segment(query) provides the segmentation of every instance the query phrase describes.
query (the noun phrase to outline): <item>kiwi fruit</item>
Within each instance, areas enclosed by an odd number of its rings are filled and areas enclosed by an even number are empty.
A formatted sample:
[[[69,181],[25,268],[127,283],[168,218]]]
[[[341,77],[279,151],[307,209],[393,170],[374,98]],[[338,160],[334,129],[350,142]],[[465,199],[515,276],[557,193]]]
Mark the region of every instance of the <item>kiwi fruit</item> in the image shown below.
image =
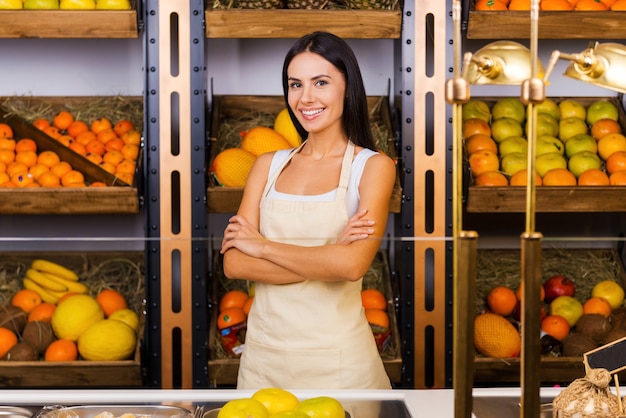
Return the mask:
[[[38,354],[43,354],[50,343],[55,340],[55,336],[51,324],[47,322],[39,321],[30,321],[25,327],[22,334],[22,341],[28,343],[37,350]]]
[[[34,347],[27,343],[23,342],[19,342],[11,348],[4,358],[8,361],[35,361],[39,360],[39,355],[37,351]]]
[[[598,344],[596,344],[594,340],[589,337],[576,332],[572,332],[562,340],[563,346],[563,357],[581,357],[584,353],[597,348]]]
[[[611,321],[606,317],[600,314],[584,314],[577,320],[575,327],[577,333],[589,337],[597,344],[601,344],[612,329]]]
[[[0,327],[4,327],[9,329],[18,335],[21,335],[22,332],[27,323],[28,319],[28,314],[18,307],[13,305],[0,305]]]

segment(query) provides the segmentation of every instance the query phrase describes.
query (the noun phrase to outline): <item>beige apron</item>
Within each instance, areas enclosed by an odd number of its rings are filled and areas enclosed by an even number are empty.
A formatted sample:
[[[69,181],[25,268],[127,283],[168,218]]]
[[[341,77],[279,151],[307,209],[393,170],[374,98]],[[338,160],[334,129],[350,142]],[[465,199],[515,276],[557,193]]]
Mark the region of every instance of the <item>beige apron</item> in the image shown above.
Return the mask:
[[[245,345],[240,363],[238,382],[238,389],[257,389],[267,387],[278,387],[296,389],[387,389],[391,387],[362,307],[360,293],[363,279],[353,282],[342,281],[324,282],[311,280],[287,285],[255,283],[255,300],[249,316]],[[288,162],[299,149],[294,150],[286,161],[268,180],[260,205],[260,230],[263,236],[274,241],[306,246],[316,246],[334,242],[348,220],[345,198],[354,152],[354,144],[350,141],[343,160],[339,185],[334,202],[310,202],[277,200],[267,197],[270,189]]]

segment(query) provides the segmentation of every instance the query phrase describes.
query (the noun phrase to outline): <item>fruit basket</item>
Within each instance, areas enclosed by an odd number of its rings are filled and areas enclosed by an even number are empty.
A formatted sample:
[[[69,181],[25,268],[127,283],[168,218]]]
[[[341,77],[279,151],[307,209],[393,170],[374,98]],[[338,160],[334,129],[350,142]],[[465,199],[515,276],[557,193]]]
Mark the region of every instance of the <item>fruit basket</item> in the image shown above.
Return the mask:
[[[32,125],[33,121],[39,118],[50,120],[61,110],[68,110],[85,119],[95,118],[94,112],[107,112],[99,117],[112,118],[129,117],[140,130],[143,124],[143,99],[139,97],[8,97],[0,98],[0,123],[8,124],[12,128],[14,139],[31,138],[36,144],[38,153],[44,151],[52,151],[76,170],[83,174],[86,183],[98,182],[103,183],[108,187],[54,188],[50,187],[30,188],[0,188],[0,214],[97,214],[138,213],[140,203],[138,186],[142,155],[142,143],[139,144],[139,153],[132,172],[132,184],[128,184],[110,172],[79,154]],[[102,111],[102,103],[107,103],[106,109]]]
[[[227,280],[223,275],[220,256],[217,252],[214,256],[212,279],[210,323],[209,328],[209,382],[216,387],[223,386],[231,386],[236,384],[239,365],[239,359],[226,351],[223,347],[217,327],[218,308],[221,297],[228,291],[236,289],[248,292],[247,282],[239,280]],[[389,317],[390,339],[381,352],[381,357],[390,380],[395,383],[400,382],[402,370],[401,343],[396,313],[394,292],[392,286],[388,260],[385,252],[379,252],[363,280],[363,287],[379,287],[386,297],[387,301],[387,312]]]
[[[62,252],[29,253],[4,253],[0,259],[0,306],[11,305],[11,299],[17,290],[23,288],[22,279],[34,259],[46,259],[70,269],[78,274],[81,282],[88,286],[90,295],[95,295],[103,288],[116,289],[125,296],[129,308],[138,313],[143,312],[144,289],[143,252],[127,252],[123,253],[111,252],[84,253]],[[92,388],[112,388],[141,387],[143,383],[141,363],[141,345],[144,317],[140,314],[140,331],[134,354],[131,359],[115,361],[89,361],[80,359],[75,361],[46,361],[42,359],[38,361],[0,361],[0,388],[73,388],[77,389]]]
[[[589,40],[612,39],[622,39],[626,37],[626,17],[625,13],[606,11],[539,11],[538,37],[542,39],[582,39]],[[468,39],[530,39],[530,11],[477,11],[474,5],[474,0],[463,0],[463,8],[468,11],[466,25]]]
[[[616,186],[537,186],[536,190],[536,212],[620,212],[626,210],[626,187]],[[523,213],[526,209],[526,187],[498,186],[477,186],[469,170],[467,159],[464,160],[464,192],[467,211],[477,213],[492,213],[496,212]],[[618,97],[582,97],[578,98],[567,98],[575,101],[586,107],[597,101],[605,100],[615,105],[618,110],[618,121],[622,128],[622,132],[626,134],[626,114]],[[477,97],[473,99],[484,101],[490,108],[501,98],[487,97]],[[558,104],[565,98],[548,98]]]
[[[275,117],[285,106],[283,96],[249,96],[241,95],[229,96],[217,95],[212,98],[212,103],[210,111],[210,160],[209,167],[212,166],[216,155],[225,148],[236,146],[237,138],[232,139],[233,133],[238,136],[240,132],[262,124],[271,127]],[[374,137],[378,142],[379,148],[399,164],[396,148],[396,131],[392,123],[392,118],[388,99],[383,96],[369,96],[368,101]],[[219,186],[214,177],[209,175],[209,185],[207,191],[208,213],[235,213],[238,209],[243,193],[243,188]],[[396,182],[389,204],[389,210],[393,213],[399,213],[402,196],[400,173],[398,168]]]
[[[131,0],[131,10],[0,10],[0,19],[3,23],[0,27],[0,38],[138,38],[140,25],[141,12],[138,8],[142,1]],[[37,25],[32,24],[37,21]]]
[[[626,287],[626,273],[624,269],[623,249],[611,248],[585,249],[545,248],[542,251],[542,261],[543,281],[557,275],[568,277],[575,283],[575,298],[581,301],[588,299],[595,284],[604,280],[612,280]],[[520,282],[520,250],[480,249],[477,256],[476,316],[487,309],[487,295],[495,286],[504,286],[516,291]],[[491,358],[477,353],[474,362],[476,384],[485,385],[497,383],[520,383],[521,358]],[[541,367],[540,371],[542,384],[566,384],[585,375],[585,369],[582,356],[556,356],[544,353],[541,357]],[[548,303],[540,306],[549,314]],[[512,320],[517,325],[514,312]]]

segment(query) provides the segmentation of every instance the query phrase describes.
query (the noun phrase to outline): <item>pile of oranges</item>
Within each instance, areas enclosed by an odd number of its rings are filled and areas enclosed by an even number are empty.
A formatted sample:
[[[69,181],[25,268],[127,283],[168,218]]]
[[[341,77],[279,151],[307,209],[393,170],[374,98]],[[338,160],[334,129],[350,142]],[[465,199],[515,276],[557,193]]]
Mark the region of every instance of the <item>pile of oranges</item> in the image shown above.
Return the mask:
[[[245,322],[251,308],[255,296],[249,296],[248,293],[241,290],[229,290],[220,299],[218,310],[219,310],[217,321],[218,330],[221,330]]]
[[[540,0],[539,6],[540,10],[547,11],[626,11],[626,0]],[[529,11],[531,6],[531,0],[476,0],[475,5],[475,9],[481,11],[503,11],[507,10],[516,11]]]
[[[389,321],[389,317],[386,311],[387,307],[387,301],[384,294],[378,290],[373,288],[370,288],[362,290],[361,295],[362,304],[365,310],[365,315],[369,323],[372,325],[380,327],[384,329],[388,329],[390,324]]]

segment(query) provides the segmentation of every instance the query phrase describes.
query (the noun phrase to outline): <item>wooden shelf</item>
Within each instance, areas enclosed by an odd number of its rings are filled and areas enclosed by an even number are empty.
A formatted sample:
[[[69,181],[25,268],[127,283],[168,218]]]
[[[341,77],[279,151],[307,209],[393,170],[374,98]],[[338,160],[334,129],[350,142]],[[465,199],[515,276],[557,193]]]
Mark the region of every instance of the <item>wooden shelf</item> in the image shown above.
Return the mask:
[[[626,39],[626,13],[615,12],[555,11],[539,11],[538,37],[542,39],[581,39],[590,40],[613,39]],[[466,35],[468,39],[530,39],[530,13],[523,11],[477,11],[472,7],[469,12]]]
[[[287,9],[265,10],[239,9],[207,9],[206,14],[206,37],[211,38],[298,38],[312,31],[323,29],[344,38],[381,39],[400,39],[401,29],[402,14],[401,10],[301,10]]]
[[[133,1],[133,9],[129,10],[6,10],[0,11],[0,38],[138,38],[139,29],[138,14],[136,7],[136,1]]]

